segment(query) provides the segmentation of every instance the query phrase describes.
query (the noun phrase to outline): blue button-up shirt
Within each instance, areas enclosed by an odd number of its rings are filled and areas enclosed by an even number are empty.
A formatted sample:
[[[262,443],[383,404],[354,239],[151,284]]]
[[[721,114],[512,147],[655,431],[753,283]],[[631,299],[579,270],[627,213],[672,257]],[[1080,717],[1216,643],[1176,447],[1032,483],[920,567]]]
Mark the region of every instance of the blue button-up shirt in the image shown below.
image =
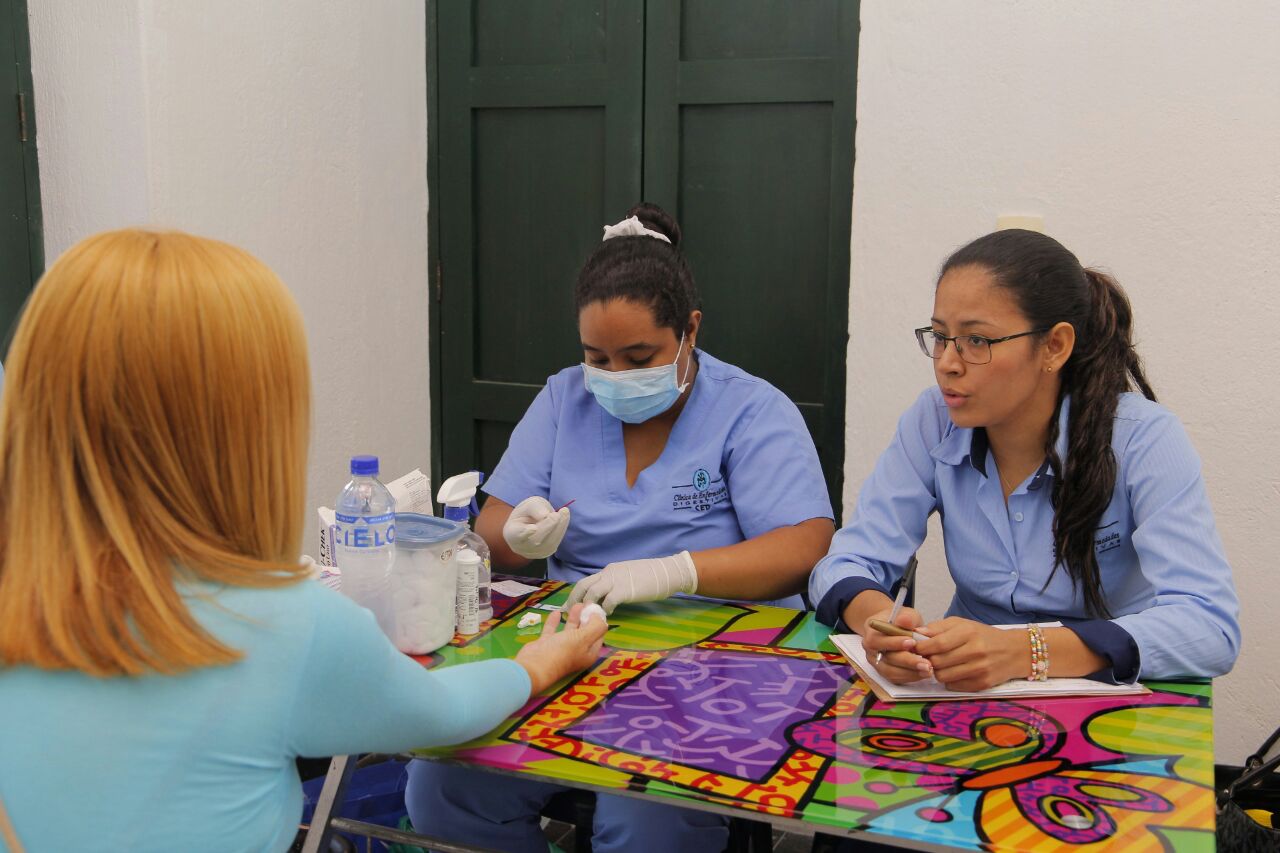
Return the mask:
[[[835,625],[854,596],[870,587],[888,592],[926,536],[927,519],[935,509],[941,516],[947,561],[957,590],[947,613],[990,624],[1061,620],[1111,664],[1100,676],[1120,679],[1216,676],[1231,670],[1240,642],[1238,598],[1201,477],[1199,460],[1180,422],[1171,412],[1137,394],[1125,393],[1119,401],[1111,443],[1118,465],[1114,493],[1094,536],[1104,596],[1114,619],[1089,619],[1082,595],[1065,569],[1054,570],[1052,472],[1047,463],[1005,498],[984,429],[956,428],[936,386],[924,392],[901,418],[895,436],[862,488],[852,522],[836,534],[830,550],[811,575],[810,594],[822,622]],[[1070,400],[1062,405],[1057,453],[1065,463]],[[922,565],[916,583],[929,583],[929,567]]]

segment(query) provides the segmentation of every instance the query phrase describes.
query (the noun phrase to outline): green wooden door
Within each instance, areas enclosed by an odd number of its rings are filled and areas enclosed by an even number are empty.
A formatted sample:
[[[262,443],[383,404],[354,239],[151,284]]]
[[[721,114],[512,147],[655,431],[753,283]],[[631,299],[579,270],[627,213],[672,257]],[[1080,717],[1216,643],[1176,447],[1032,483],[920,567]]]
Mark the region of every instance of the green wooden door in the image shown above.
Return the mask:
[[[845,358],[847,334],[858,3],[845,0],[647,0],[644,197],[676,213],[683,231],[686,253],[703,296],[705,320],[698,345],[717,356],[775,384],[798,405],[815,440],[834,507],[839,519],[844,451]]]
[[[43,269],[43,235],[36,158],[34,113],[32,96],[26,3],[22,0],[0,0],[0,356],[7,348],[13,326],[29,293]]]
[[[438,342],[440,431],[437,436],[444,476],[475,467],[491,473],[507,443],[509,433],[550,374],[581,358],[570,290],[607,217],[635,202],[641,191],[643,0],[440,0],[437,11],[437,180],[431,190],[431,219],[439,232],[439,313]]]
[[[843,426],[857,26],[857,0],[437,0],[428,44],[433,48],[431,220],[439,258],[436,411],[437,476],[475,467],[491,472],[506,445],[509,433],[548,375],[581,359],[571,298],[576,272],[598,240],[601,227],[644,198],[676,214],[707,314],[699,344],[712,353],[772,382],[798,403],[815,439],[838,513],[843,463]]]

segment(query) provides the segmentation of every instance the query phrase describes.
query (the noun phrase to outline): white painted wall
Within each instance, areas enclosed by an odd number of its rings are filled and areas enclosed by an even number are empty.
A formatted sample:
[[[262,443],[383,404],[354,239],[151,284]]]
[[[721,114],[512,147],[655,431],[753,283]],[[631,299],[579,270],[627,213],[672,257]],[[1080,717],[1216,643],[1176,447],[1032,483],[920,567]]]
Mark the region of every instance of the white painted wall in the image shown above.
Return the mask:
[[[75,0],[51,0],[30,4],[30,31],[46,258],[48,264],[79,239],[101,230],[148,221],[146,70],[141,48],[141,10],[136,0],[84,4]]]
[[[421,3],[325,4],[295,0],[178,3],[161,0],[47,0],[32,4],[31,29],[47,251],[50,261],[80,238],[99,230],[137,224],[177,228],[242,245],[279,273],[300,303],[309,335],[315,399],[309,486],[309,505],[330,504],[346,478],[345,460],[354,452],[378,453],[389,476],[429,464],[429,424],[425,41],[425,10]]]
[[[846,480],[846,507],[892,434],[898,416],[933,376],[908,331],[928,321],[937,267],[952,249],[994,228],[997,213],[1043,214],[1047,229],[1089,265],[1104,266],[1125,286],[1134,304],[1140,349],[1160,399],[1180,415],[1204,460],[1204,473],[1243,604],[1245,648],[1235,671],[1215,683],[1217,760],[1239,762],[1280,722],[1280,646],[1274,628],[1275,566],[1280,547],[1280,453],[1273,448],[1280,415],[1270,343],[1280,308],[1280,61],[1273,40],[1280,27],[1280,6],[1268,0],[1208,4],[1179,0],[1080,0],[1064,3],[862,0],[852,251]],[[921,576],[936,580],[945,562],[936,529],[922,558]],[[925,585],[923,606],[939,614],[951,597],[950,582]]]

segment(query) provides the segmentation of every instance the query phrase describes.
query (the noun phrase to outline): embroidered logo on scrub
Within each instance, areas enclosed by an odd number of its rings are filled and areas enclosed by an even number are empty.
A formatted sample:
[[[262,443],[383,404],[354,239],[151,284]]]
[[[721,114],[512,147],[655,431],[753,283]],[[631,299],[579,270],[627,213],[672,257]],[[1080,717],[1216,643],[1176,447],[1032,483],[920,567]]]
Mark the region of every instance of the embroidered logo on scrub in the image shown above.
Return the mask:
[[[1095,539],[1095,553],[1100,554],[1120,547],[1122,543],[1122,537],[1120,532],[1116,528],[1118,521],[1113,522],[1097,529],[1098,536]]]
[[[728,493],[722,477],[713,478],[710,472],[704,468],[697,468],[692,475],[690,483],[672,486],[674,492],[672,510],[689,510],[703,512],[728,499]]]

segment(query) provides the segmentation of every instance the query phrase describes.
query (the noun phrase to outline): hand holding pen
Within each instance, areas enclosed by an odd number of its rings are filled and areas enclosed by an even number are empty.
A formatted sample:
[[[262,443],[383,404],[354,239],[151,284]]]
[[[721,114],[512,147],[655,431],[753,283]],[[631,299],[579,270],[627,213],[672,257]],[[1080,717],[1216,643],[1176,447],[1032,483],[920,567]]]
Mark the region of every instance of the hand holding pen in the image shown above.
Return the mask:
[[[929,675],[932,671],[930,661],[912,652],[916,642],[927,638],[927,634],[919,632],[925,621],[914,608],[903,607],[917,564],[914,556],[897,586],[897,593],[892,607],[873,614],[864,624],[862,632],[864,647],[870,652],[875,651],[874,664],[881,674],[895,683],[908,683]]]
[[[886,622],[892,626],[899,615],[908,592],[912,587],[916,570],[919,562],[914,554],[910,560],[901,579],[897,582],[897,590],[892,608]],[[883,657],[883,651],[877,655],[875,663],[879,665]]]

